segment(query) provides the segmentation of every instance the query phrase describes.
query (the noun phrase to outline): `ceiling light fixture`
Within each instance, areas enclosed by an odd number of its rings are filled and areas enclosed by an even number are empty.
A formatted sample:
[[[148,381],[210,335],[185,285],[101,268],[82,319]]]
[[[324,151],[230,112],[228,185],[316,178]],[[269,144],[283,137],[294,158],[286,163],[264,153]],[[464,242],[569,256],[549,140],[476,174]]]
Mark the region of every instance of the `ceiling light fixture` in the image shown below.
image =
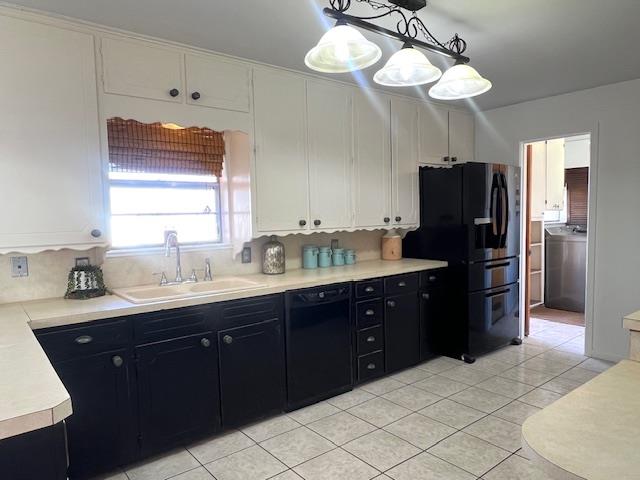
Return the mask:
[[[329,0],[330,6],[322,11],[325,15],[338,21],[336,25],[323,36],[318,43],[305,57],[305,63],[311,69],[326,73],[340,73],[363,69],[375,64],[381,57],[382,53],[379,47],[365,38],[354,26],[403,42],[403,47],[390,58],[384,67],[375,74],[374,81],[385,86],[413,86],[441,80],[429,90],[429,95],[436,99],[449,100],[473,97],[491,89],[491,82],[485,79],[473,68],[466,64],[471,60],[463,55],[468,44],[456,34],[448,42],[441,42],[436,39],[417,15],[417,11],[426,6],[426,0],[389,0],[385,2],[374,0]],[[455,60],[455,65],[442,74],[441,70],[431,64],[427,58],[417,48],[448,57]],[[373,16],[359,17],[348,14],[352,1],[369,5],[375,11]],[[370,22],[388,16],[397,16],[396,32]]]

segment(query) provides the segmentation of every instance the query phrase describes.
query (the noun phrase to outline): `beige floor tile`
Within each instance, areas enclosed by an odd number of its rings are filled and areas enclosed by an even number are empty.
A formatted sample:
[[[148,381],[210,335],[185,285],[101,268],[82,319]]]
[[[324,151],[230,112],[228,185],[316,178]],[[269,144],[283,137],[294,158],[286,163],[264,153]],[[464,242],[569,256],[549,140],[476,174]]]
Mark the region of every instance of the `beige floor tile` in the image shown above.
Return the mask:
[[[563,396],[557,393],[547,390],[537,388],[519,398],[518,400],[524,403],[540,408],[544,408],[557,400]]]
[[[445,461],[426,452],[424,452],[395,467],[387,472],[394,480],[475,480],[475,476]]]
[[[550,350],[540,355],[539,358],[546,360],[554,361],[564,363],[571,366],[575,366],[585,361],[588,357],[574,353],[556,350]]]
[[[336,446],[332,443],[306,427],[302,427],[272,438],[261,443],[260,446],[262,447],[289,467],[292,468],[310,459],[334,449]]]
[[[512,401],[512,399],[508,397],[482,389],[474,387],[469,388],[450,397],[450,399],[467,406],[481,411],[487,413],[491,413],[506,405]]]
[[[163,455],[155,457],[140,463],[131,466],[124,471],[130,480],[164,480],[168,478],[193,469],[201,465],[186,449],[178,449]]]
[[[599,375],[599,373],[583,368],[579,367],[575,367],[560,375],[559,378],[565,379],[576,382],[582,384],[587,382]]]
[[[405,384],[394,379],[389,377],[374,381],[361,385],[361,389],[366,391],[374,395],[382,395],[389,392],[405,386]]]
[[[376,430],[376,427],[346,412],[342,412],[329,416],[311,423],[306,426],[337,445],[342,445],[361,436]]]
[[[408,409],[415,411],[419,410],[442,399],[442,397],[428,391],[411,386],[407,386],[383,395],[382,397]]]
[[[421,414],[457,429],[461,429],[485,416],[485,413],[464,405],[458,403],[448,399],[444,399],[437,403],[427,407],[417,412]]]
[[[416,368],[422,369],[433,374],[437,374],[460,365],[462,365],[462,362],[448,357],[438,357],[433,359],[429,360],[418,365]]]
[[[607,361],[594,358],[590,358],[579,364],[579,367],[596,372],[600,373],[605,371],[615,365],[615,363]]]
[[[305,425],[312,422],[333,414],[337,413],[341,410],[327,402],[320,402],[288,413],[288,416],[300,424]]]
[[[299,465],[294,470],[306,480],[368,480],[378,476],[380,472],[356,457],[342,449],[336,449]]]
[[[206,469],[206,468],[201,466],[197,468],[170,478],[170,480],[216,480]]]
[[[487,358],[487,359],[500,362],[514,366],[521,363],[532,356],[526,354],[524,350],[519,346],[511,346],[509,347],[505,347],[501,349],[486,355],[482,358]]]
[[[517,455],[513,455],[483,476],[483,480],[553,480],[546,473],[539,469],[529,461]]]
[[[287,470],[286,465],[279,461],[259,446],[257,445],[204,465],[211,472],[217,480],[265,480]]]
[[[499,374],[499,376],[505,378],[516,381],[536,387],[537,387],[549,381],[555,377],[554,375],[525,368],[520,366],[516,366]]]
[[[385,471],[420,453],[419,449],[407,442],[383,430],[377,430],[343,446],[343,448],[363,461],[381,471]]]
[[[384,427],[385,430],[407,441],[413,445],[423,450],[429,448],[445,438],[455,433],[457,430],[420,414],[412,414]]]
[[[463,366],[459,366],[449,370],[444,371],[440,375],[455,381],[469,385],[474,385],[493,377],[494,374],[479,369],[473,368],[470,366],[465,365]]]
[[[517,398],[534,389],[535,387],[520,382],[500,377],[494,377],[475,385],[479,388],[508,397],[513,399]]]
[[[292,470],[288,470],[269,479],[270,480],[303,480],[302,477],[301,477]]]
[[[331,398],[326,401],[339,409],[345,410],[374,398],[376,396],[359,388],[358,388],[348,392]]]
[[[383,474],[374,478],[373,480],[392,480],[387,475]]]
[[[427,451],[432,454],[469,472],[477,476],[481,476],[510,455],[508,452],[481,439],[462,432],[459,432],[444,440]]]
[[[521,426],[491,415],[490,415],[467,427],[463,430],[464,432],[482,439],[496,446],[513,453],[521,448]]]
[[[555,360],[545,359],[540,356],[537,356],[526,361],[521,364],[522,367],[553,375],[559,375],[570,369],[571,365]]]
[[[385,426],[411,413],[411,410],[405,408],[381,397],[378,397],[349,409],[348,412],[353,415],[380,428]]]
[[[255,441],[260,442],[286,432],[292,430],[301,426],[301,425],[285,414],[279,416],[275,417],[252,424],[242,429],[242,432]]]
[[[391,375],[390,379],[391,378],[406,384],[412,384],[425,379],[434,374],[420,368],[415,367],[407,369],[395,374]]]
[[[256,443],[240,431],[234,431],[203,441],[199,442],[188,447],[189,452],[202,464],[208,463],[254,445]]]
[[[478,369],[495,375],[505,371],[513,367],[513,365],[509,363],[490,358],[485,357],[476,358],[476,361],[468,366],[471,368]]]
[[[540,411],[540,408],[516,400],[493,413],[492,415],[517,424],[521,426],[528,417]]]
[[[461,391],[469,387],[468,385],[439,375],[434,375],[422,381],[413,384],[414,387],[422,389],[443,397],[449,396]]]
[[[544,384],[539,388],[551,391],[559,394],[564,395],[577,388],[581,385],[581,383],[559,377],[556,378]]]

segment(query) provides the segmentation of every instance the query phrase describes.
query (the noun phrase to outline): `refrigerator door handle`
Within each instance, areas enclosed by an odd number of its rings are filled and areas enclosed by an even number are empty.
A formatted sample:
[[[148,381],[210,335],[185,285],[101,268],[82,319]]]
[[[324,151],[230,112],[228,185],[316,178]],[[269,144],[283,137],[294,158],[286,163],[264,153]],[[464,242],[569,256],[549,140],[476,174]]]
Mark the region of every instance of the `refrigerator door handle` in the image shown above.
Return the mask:
[[[495,181],[491,189],[490,212],[492,229],[492,233],[494,237],[498,237],[498,210],[497,206],[498,200],[498,194],[499,186]],[[495,180],[495,175],[493,179]]]
[[[508,225],[508,194],[506,178],[503,173],[501,175],[502,181],[501,196],[502,194],[501,207],[501,214],[502,218],[501,223],[501,238],[500,247],[503,248],[506,246],[506,240]]]

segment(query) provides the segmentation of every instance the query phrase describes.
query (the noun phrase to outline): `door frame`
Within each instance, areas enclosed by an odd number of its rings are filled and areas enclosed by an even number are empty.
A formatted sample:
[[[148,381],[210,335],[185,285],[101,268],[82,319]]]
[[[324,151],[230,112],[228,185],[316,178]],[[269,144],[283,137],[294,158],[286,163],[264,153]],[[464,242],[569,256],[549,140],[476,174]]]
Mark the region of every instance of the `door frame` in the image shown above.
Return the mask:
[[[523,139],[518,142],[518,164],[523,172],[521,183],[522,198],[527,202],[529,192],[527,188],[528,178],[526,167],[526,159],[525,146],[530,143],[554,139],[590,134],[590,155],[588,193],[588,221],[587,244],[586,284],[585,303],[585,355],[592,356],[594,352],[593,334],[595,317],[595,290],[596,286],[595,263],[597,216],[597,191],[599,154],[599,123],[595,122],[587,128],[561,133],[553,133],[547,136],[543,136]],[[521,215],[521,252],[526,252],[526,235],[528,228],[526,222],[526,215]],[[528,284],[528,278],[521,282],[521,302],[520,311],[526,311],[528,305],[523,304]],[[520,262],[520,272],[526,272],[526,255],[521,255]],[[521,315],[520,334],[524,337],[524,315]],[[618,361],[620,358],[605,358],[600,353],[599,357],[607,360]]]

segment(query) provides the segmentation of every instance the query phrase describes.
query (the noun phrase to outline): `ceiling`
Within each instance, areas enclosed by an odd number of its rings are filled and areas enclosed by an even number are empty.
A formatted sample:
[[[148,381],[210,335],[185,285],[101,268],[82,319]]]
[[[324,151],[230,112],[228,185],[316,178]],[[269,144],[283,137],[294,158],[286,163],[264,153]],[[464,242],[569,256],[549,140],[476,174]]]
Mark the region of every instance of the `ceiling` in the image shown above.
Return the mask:
[[[494,83],[491,91],[475,99],[475,105],[484,110],[529,100],[626,80],[640,78],[640,56],[634,48],[640,44],[640,29],[636,26],[640,13],[640,0],[430,0],[420,16],[438,39],[443,42],[457,32],[470,44],[466,54],[471,57],[471,64]],[[18,4],[148,35],[184,43],[236,56],[302,71],[308,71],[303,62],[304,55],[317,41],[330,24],[321,14],[322,7],[328,6],[328,0],[137,0],[12,0]],[[378,67],[401,45],[374,34],[364,34],[383,48],[384,55]],[[332,76],[346,81],[371,83],[376,65],[361,73]],[[370,7],[353,0],[352,14],[370,14]],[[426,87],[400,89],[405,95],[426,96]],[[430,54],[432,62],[441,67],[451,63],[443,58]],[[395,21],[380,22],[392,29]]]

